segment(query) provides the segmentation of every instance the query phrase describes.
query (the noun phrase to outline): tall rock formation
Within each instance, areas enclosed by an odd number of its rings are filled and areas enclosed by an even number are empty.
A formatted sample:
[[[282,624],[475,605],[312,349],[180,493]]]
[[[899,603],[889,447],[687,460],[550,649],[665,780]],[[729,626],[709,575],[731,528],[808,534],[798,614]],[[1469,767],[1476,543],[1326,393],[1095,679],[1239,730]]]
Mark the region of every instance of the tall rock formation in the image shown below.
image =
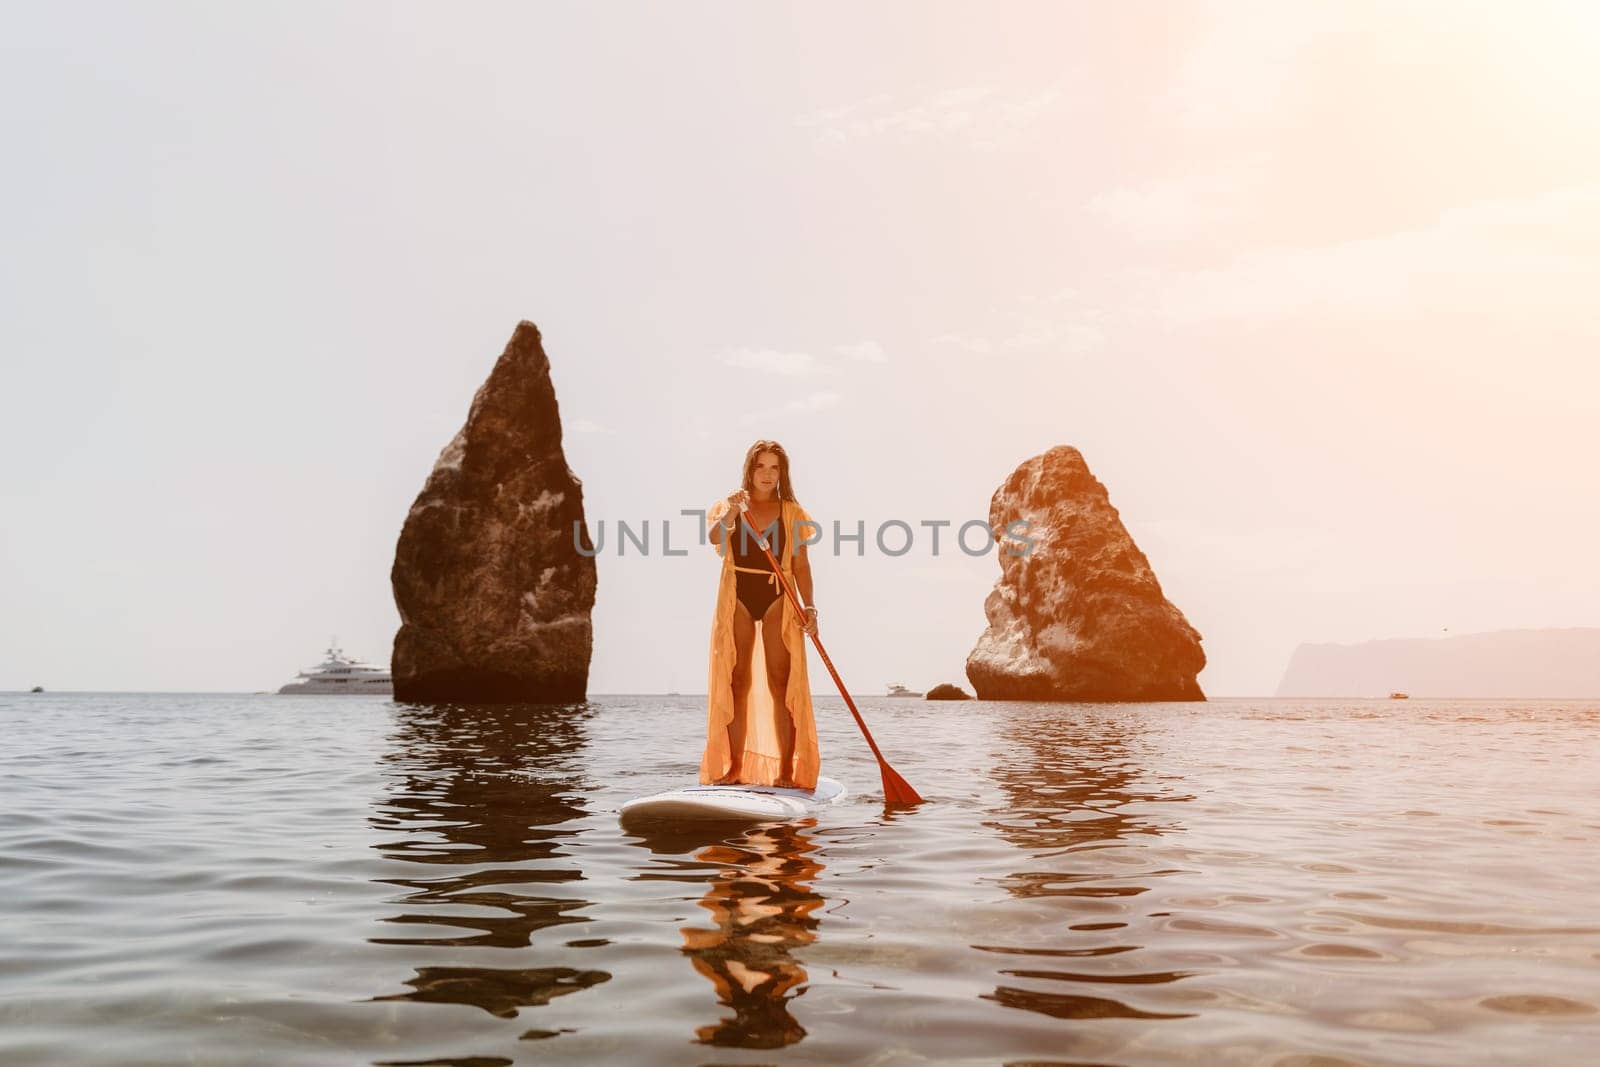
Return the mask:
[[[591,613],[596,592],[596,565],[584,515],[581,483],[567,466],[550,368],[537,326],[523,320],[473,401],[464,427],[443,450],[409,513],[399,538],[390,580],[402,621],[391,658],[396,700],[439,703],[575,702],[585,698],[592,647]]]
[[[1205,699],[1195,678],[1206,663],[1199,634],[1163,594],[1149,563],[1124,528],[1104,486],[1092,475],[1077,448],[1060,445],[1020,465],[992,496],[988,521],[995,532],[1002,574],[984,604],[989,626],[967,659],[967,674],[979,699],[1053,701],[1181,701]],[[1014,521],[1030,524],[1016,536],[1006,535]],[[1028,547],[1022,537],[1033,541],[1025,556],[1012,554]]]

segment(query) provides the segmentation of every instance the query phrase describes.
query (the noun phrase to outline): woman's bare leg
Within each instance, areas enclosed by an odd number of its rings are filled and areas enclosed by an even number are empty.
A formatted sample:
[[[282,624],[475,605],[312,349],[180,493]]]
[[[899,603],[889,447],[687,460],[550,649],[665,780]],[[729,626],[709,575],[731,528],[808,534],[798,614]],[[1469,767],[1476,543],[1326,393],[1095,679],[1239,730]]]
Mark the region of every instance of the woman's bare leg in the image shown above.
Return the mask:
[[[782,755],[779,784],[792,784],[794,753],[796,739],[794,724],[787,707],[786,694],[789,671],[789,653],[783,641],[782,624],[784,601],[781,597],[769,607],[763,618],[762,631],[769,687],[771,692],[775,709],[775,725]]]
[[[742,602],[736,600],[733,621],[733,632],[736,654],[732,678],[733,716],[728,727],[731,763],[727,775],[719,783],[738,782],[742,773],[741,763],[748,723],[748,700],[751,689],[751,664],[755,634],[755,624],[748,610]]]

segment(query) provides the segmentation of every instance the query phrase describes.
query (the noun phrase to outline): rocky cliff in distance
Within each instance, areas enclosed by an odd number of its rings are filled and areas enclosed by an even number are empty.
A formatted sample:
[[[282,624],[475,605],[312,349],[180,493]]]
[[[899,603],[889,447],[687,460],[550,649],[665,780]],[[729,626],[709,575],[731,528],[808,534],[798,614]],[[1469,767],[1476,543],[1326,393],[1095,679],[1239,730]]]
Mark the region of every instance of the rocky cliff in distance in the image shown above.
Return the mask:
[[[1392,639],[1350,644],[1301,644],[1295,651],[1275,694],[1280,697],[1382,697],[1395,690],[1417,697],[1494,698],[1600,698],[1600,628],[1506,630],[1427,639]]]
[[[1200,635],[1165,597],[1147,560],[1124,528],[1104,486],[1092,475],[1078,449],[1060,445],[1021,464],[992,496],[989,512],[1002,574],[984,603],[988,627],[967,659],[967,674],[979,699],[1049,701],[1188,701],[1205,699],[1196,679],[1205,664]],[[1028,521],[1029,555],[1012,555],[1023,544],[1005,533],[1013,521]]]
[[[584,516],[581,483],[567,466],[549,362],[536,325],[522,321],[474,400],[461,432],[445,447],[404,522],[390,578],[402,622],[391,661],[396,700],[431,703],[575,702],[585,698],[592,646],[591,614],[596,592],[596,566]],[[575,522],[584,553],[574,545]]]

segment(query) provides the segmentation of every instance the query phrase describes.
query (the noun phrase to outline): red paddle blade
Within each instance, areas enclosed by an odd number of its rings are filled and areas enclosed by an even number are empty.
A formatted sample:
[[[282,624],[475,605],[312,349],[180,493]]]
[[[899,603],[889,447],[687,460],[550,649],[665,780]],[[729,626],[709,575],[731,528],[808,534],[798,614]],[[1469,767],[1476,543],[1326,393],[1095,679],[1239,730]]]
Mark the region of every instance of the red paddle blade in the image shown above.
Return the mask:
[[[925,802],[919,793],[885,762],[880,761],[880,766],[886,804],[897,805],[913,805]]]

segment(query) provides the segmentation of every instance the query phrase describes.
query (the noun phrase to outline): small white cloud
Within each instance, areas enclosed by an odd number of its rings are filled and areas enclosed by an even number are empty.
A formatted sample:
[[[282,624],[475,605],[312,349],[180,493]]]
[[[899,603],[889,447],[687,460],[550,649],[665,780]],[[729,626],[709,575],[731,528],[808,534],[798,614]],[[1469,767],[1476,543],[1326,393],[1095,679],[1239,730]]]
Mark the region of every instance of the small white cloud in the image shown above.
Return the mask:
[[[864,116],[892,106],[893,98],[890,94],[882,93],[854,102],[818,110],[799,116],[795,120],[797,125],[813,129],[820,138],[842,141],[849,138],[844,131],[854,123],[861,122]]]
[[[887,362],[887,356],[882,347],[876,341],[866,340],[855,343],[836,346],[835,351],[840,354],[855,360],[864,362],[881,363]]]
[[[824,373],[829,370],[809,352],[783,351],[767,348],[736,348],[723,355],[722,361],[725,365],[786,376],[801,377]]]
[[[741,421],[747,424],[770,420],[776,416],[796,414],[808,414],[835,408],[840,402],[841,398],[839,394],[829,391],[819,391],[787,402],[779,407],[767,408],[748,412],[741,417]]]
[[[934,343],[955,345],[975,354],[984,355],[992,354],[995,349],[994,343],[988,337],[947,332],[936,336],[932,339]]]
[[[1103,192],[1090,200],[1087,209],[1138,240],[1176,240],[1196,236],[1215,227],[1226,225],[1238,219],[1258,196],[1265,180],[1267,157],[1259,153],[1215,171],[1184,175]]]

